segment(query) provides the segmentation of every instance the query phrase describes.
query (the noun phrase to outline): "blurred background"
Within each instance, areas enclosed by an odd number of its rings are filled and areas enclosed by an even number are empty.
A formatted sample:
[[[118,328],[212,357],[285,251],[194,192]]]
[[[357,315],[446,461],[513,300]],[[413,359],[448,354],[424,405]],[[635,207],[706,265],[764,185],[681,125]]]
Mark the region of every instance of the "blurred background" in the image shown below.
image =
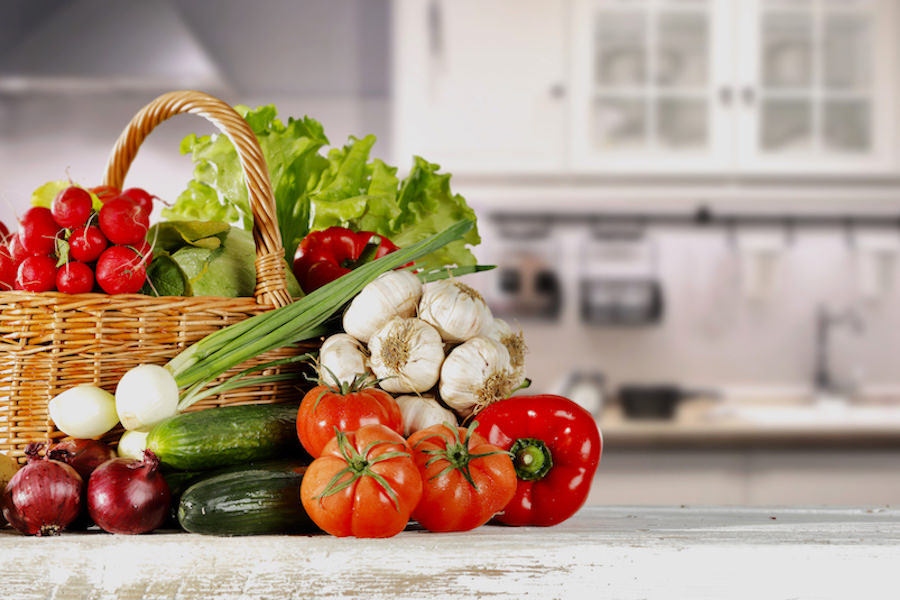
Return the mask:
[[[453,186],[477,210],[483,241],[475,255],[499,269],[471,278],[497,312],[525,331],[532,391],[568,394],[597,416],[606,444],[591,503],[696,504],[888,504],[900,500],[900,131],[900,0],[144,0],[15,0],[0,3],[0,220],[11,224],[27,207],[32,190],[45,181],[64,178],[97,185],[117,134],[142,105],[168,89],[200,88],[236,104],[276,104],[282,117],[309,115],[321,121],[334,146],[352,135],[377,134],[374,155],[407,170],[417,153],[453,172]],[[173,200],[190,177],[191,161],[177,151],[183,135],[213,131],[201,119],[181,118],[164,123],[141,149],[128,181]]]

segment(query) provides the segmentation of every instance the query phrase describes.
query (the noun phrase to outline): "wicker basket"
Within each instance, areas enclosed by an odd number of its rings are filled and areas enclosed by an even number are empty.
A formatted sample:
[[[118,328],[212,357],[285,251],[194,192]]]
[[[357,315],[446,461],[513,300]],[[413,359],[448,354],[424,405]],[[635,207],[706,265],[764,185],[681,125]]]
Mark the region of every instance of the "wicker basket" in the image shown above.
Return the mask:
[[[27,443],[63,437],[48,417],[48,402],[57,394],[76,384],[94,384],[113,392],[117,382],[128,369],[142,363],[163,364],[192,343],[221,328],[290,302],[285,280],[282,242],[276,219],[274,198],[268,172],[256,137],[245,121],[226,103],[197,91],[176,91],[161,96],[140,110],[121,134],[107,164],[104,184],[120,188],[142,141],[160,123],[176,114],[191,113],[206,118],[231,140],[237,150],[248,189],[254,217],[257,281],[254,298],[189,297],[152,297],[135,294],[127,295],[0,292],[0,450],[21,460]],[[284,382],[240,389],[204,400],[191,408],[199,409],[228,404],[269,403],[298,400],[297,382]],[[272,351],[255,359],[255,364],[308,351],[317,345],[311,343]],[[110,441],[118,437],[115,431],[106,435]]]

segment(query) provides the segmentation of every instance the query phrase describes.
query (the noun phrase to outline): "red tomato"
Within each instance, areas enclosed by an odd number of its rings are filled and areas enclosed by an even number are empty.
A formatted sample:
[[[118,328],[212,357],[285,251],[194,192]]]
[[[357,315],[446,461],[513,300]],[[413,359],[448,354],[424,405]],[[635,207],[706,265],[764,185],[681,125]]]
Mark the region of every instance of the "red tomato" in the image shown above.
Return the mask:
[[[300,490],[301,501],[308,515],[324,531],[339,537],[352,536],[364,538],[389,537],[401,532],[408,523],[411,512],[422,496],[422,480],[407,443],[401,436],[383,425],[376,424],[363,426],[355,432],[339,433],[325,447],[320,457],[313,461],[304,475]]]
[[[402,436],[403,431],[402,416],[399,406],[390,394],[377,388],[368,388],[343,392],[325,385],[319,385],[310,390],[304,397],[298,410],[297,429],[299,440],[303,446],[314,458],[320,456],[324,447],[335,435],[335,428],[340,431],[354,431],[365,425],[382,424]]]
[[[413,434],[408,441],[413,451],[413,456],[422,476],[424,487],[422,499],[411,516],[423,526],[432,531],[467,531],[483,525],[496,513],[502,510],[513,497],[517,486],[516,472],[509,453],[489,444],[474,428],[450,427],[444,424],[431,426]]]

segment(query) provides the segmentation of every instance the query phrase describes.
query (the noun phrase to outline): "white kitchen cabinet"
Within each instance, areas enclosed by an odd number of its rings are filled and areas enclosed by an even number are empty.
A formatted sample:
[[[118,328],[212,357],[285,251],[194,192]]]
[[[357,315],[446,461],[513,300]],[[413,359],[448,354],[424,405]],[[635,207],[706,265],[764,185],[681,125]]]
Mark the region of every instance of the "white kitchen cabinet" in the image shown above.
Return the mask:
[[[895,94],[896,47],[893,39],[898,29],[897,1],[891,0],[574,0],[570,119],[573,165],[579,171],[739,172],[746,174],[804,173],[831,174],[887,171],[891,168],[897,104]]]
[[[423,155],[457,173],[562,173],[614,175],[629,174],[858,175],[896,172],[900,167],[898,75],[900,3],[895,0],[394,0],[394,123],[396,156]]]
[[[421,155],[452,172],[557,172],[564,168],[566,149],[565,124],[565,85],[567,41],[566,1],[534,0],[394,0],[394,83],[395,157]]]

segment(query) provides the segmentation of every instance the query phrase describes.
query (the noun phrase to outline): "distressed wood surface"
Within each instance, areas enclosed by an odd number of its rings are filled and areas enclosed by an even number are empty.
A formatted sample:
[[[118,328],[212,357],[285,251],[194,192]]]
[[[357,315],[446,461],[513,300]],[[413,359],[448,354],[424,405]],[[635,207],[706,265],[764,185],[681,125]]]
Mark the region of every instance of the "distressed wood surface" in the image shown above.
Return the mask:
[[[898,598],[894,568],[900,558],[900,510],[885,507],[855,508],[587,507],[569,521],[553,528],[513,528],[487,526],[468,533],[436,534],[412,529],[386,540],[339,539],[324,535],[220,538],[169,532],[138,536],[114,536],[97,532],[71,533],[55,538],[27,538],[7,529],[0,531],[0,599],[121,599],[356,598],[719,598]]]

